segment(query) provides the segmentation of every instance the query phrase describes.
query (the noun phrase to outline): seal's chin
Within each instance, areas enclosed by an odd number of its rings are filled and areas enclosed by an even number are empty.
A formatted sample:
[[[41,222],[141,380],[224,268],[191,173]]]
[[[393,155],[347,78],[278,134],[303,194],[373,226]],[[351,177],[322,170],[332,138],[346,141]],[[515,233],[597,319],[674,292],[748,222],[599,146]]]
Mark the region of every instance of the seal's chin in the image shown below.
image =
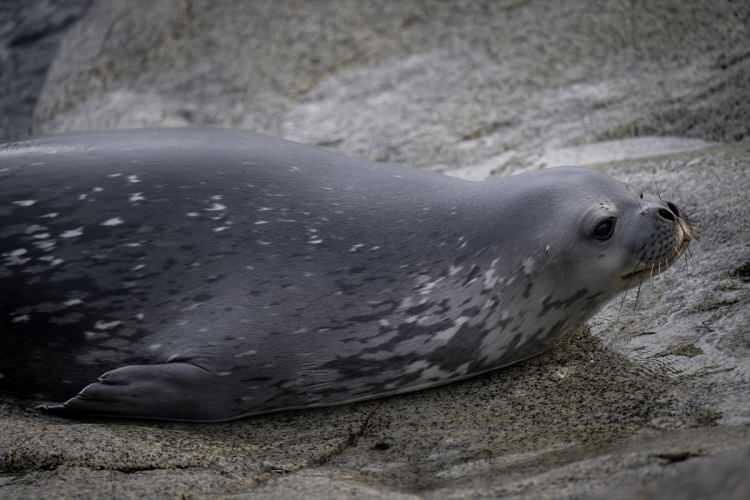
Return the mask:
[[[694,234],[691,226],[685,220],[677,219],[675,231],[675,243],[670,252],[658,258],[648,262],[639,262],[635,269],[621,276],[621,278],[626,284],[632,286],[661,273],[667,270],[687,249],[690,243],[694,238]]]

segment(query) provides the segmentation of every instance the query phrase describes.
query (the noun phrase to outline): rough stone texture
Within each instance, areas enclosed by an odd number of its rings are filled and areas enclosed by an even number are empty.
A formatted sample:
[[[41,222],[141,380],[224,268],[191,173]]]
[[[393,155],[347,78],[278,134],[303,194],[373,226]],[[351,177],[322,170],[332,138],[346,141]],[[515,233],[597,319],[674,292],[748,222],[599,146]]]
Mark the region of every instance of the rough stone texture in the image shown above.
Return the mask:
[[[546,149],[636,134],[642,131],[717,140],[738,140],[748,134],[750,6],[744,1],[666,0],[585,0],[549,6],[547,2],[522,0],[474,1],[349,2],[345,0],[244,2],[205,0],[136,0],[129,2],[99,2],[66,39],[35,114],[39,130],[167,125],[208,124],[251,129],[335,148],[366,158],[447,169],[491,162],[501,171],[536,163]]]
[[[747,498],[747,450],[750,445],[750,346],[747,329],[750,307],[750,143],[747,138],[750,106],[750,4],[744,1],[630,0],[547,2],[541,0],[368,2],[281,0],[263,2],[142,0],[112,2],[100,1],[66,34],[35,111],[36,131],[139,126],[224,125],[271,133],[373,159],[396,161],[476,179],[571,160],[591,165],[677,203],[695,223],[699,236],[688,261],[641,288],[609,306],[584,329],[536,360],[466,382],[403,397],[338,408],[275,415],[213,426],[112,422],[73,422],[44,417],[16,401],[0,403],[0,497],[127,498],[282,498],[417,497],[594,498]],[[720,144],[636,136],[644,135],[686,137]]]
[[[47,70],[55,55],[62,35],[85,11],[91,0],[3,0],[0,4],[0,140],[12,140],[26,137],[30,133],[33,110],[42,87]]]

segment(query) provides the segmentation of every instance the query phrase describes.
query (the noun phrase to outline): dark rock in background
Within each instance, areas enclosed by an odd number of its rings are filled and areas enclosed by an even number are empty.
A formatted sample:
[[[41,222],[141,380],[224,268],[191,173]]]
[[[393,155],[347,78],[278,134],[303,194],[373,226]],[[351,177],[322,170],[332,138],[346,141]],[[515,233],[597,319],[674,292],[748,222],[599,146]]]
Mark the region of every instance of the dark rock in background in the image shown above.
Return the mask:
[[[84,13],[91,0],[4,0],[0,4],[0,140],[11,140],[30,136],[33,111],[50,65],[55,57],[62,36]]]

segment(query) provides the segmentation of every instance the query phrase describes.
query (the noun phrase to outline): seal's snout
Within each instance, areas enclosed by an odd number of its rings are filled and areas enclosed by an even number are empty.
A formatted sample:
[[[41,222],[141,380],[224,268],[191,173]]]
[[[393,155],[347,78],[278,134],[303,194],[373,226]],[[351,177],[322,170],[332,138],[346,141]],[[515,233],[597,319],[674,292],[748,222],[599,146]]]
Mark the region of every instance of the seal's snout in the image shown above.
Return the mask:
[[[652,277],[669,268],[687,249],[691,241],[695,238],[692,226],[688,221],[684,213],[671,201],[655,201],[645,202],[641,211],[641,215],[651,215],[653,221],[657,222],[639,248],[637,256],[637,263],[634,269],[621,277],[630,284],[638,283],[647,277]]]
[[[669,201],[666,201],[663,206],[657,209],[656,213],[658,218],[674,225],[679,236],[678,238],[680,246],[681,245],[688,242],[695,238],[692,227],[685,216],[677,206],[677,205]]]

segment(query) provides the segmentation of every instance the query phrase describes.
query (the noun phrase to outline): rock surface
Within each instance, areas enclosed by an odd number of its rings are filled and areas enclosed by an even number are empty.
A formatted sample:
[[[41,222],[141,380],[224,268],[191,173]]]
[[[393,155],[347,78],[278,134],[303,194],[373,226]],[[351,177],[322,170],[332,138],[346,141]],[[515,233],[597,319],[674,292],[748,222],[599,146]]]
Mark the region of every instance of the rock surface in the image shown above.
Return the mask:
[[[687,264],[681,265],[606,308],[588,327],[535,360],[473,380],[416,394],[345,407],[283,414],[212,426],[118,422],[73,422],[41,416],[19,401],[0,403],[0,498],[46,497],[73,498],[290,498],[461,498],[465,497],[560,498],[747,498],[747,450],[750,446],[750,341],[747,327],[750,312],[750,5],[744,2],[590,0],[557,4],[526,0],[446,2],[307,2],[288,0],[269,2],[138,0],[112,3],[101,0],[66,34],[35,109],[35,131],[144,126],[222,125],[267,132],[377,160],[395,161],[475,179],[571,160],[598,168],[678,204],[696,225],[699,236]],[[11,88],[0,99],[13,100]]]
[[[0,140],[12,140],[26,137],[30,134],[33,111],[44,82],[47,71],[56,54],[61,37],[84,13],[91,0],[4,0],[0,5]]]

